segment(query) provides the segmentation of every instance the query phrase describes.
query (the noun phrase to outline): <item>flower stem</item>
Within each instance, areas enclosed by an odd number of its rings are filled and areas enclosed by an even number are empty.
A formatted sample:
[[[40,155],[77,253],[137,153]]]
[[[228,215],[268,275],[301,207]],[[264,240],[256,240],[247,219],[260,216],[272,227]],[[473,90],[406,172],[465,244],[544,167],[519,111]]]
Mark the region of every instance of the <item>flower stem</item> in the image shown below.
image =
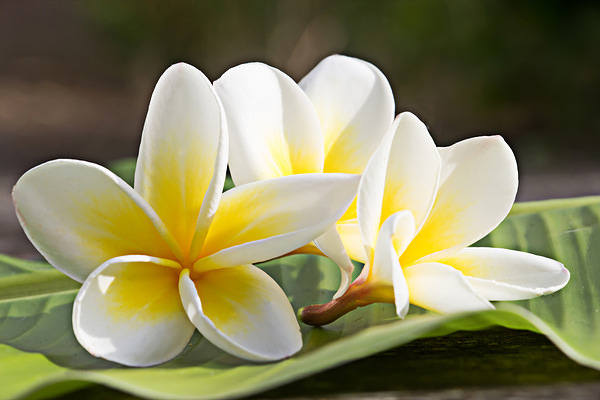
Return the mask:
[[[342,296],[327,303],[323,304],[310,305],[299,310],[299,316],[304,323],[314,326],[321,326],[331,323],[345,314],[359,307],[365,306],[375,302],[385,300],[372,295],[372,287],[367,284],[356,284],[356,281]]]

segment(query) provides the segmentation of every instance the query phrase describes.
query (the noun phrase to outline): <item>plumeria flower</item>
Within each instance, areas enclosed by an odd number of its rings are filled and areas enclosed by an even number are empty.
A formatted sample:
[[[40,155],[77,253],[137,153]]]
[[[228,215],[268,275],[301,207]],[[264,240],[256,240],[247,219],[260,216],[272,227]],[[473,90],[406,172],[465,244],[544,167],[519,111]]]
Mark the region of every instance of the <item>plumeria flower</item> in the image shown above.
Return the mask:
[[[524,252],[498,248],[468,247],[492,231],[508,214],[514,201],[518,186],[517,165],[512,151],[500,136],[477,137],[461,141],[449,147],[436,148],[424,124],[411,113],[402,113],[396,119],[390,131],[372,157],[361,179],[358,197],[358,217],[362,245],[350,253],[363,253],[357,260],[365,263],[363,271],[343,296],[327,304],[306,307],[302,313],[303,320],[314,325],[326,324],[354,308],[376,302],[395,303],[397,316],[404,318],[411,303],[426,309],[443,313],[493,309],[491,301],[527,299],[554,292],[565,286],[569,279],[569,271],[558,261]]]
[[[261,63],[247,63],[231,68],[213,84],[223,103],[231,137],[229,166],[233,180],[238,185],[270,178],[295,174],[325,172],[361,174],[372,154],[391,125],[394,115],[394,100],[390,86],[384,75],[372,64],[355,58],[335,55],[324,59],[298,84],[280,70]],[[342,277],[339,290],[334,297],[341,295],[350,283],[353,265],[346,251],[355,249],[354,243],[360,243],[356,206],[354,201],[335,226],[315,241],[316,246],[305,246],[295,252],[322,252],[333,260],[341,269]]]
[[[272,179],[239,186],[222,194],[228,155],[228,137],[220,103],[209,80],[198,70],[186,64],[176,64],[168,69],[159,80],[153,93],[143,131],[136,172],[134,189],[103,167],[83,161],[69,160],[50,161],[25,173],[16,184],[13,195],[19,220],[31,242],[53,266],[83,284],[75,300],[73,311],[73,328],[78,341],[93,355],[131,366],[149,366],[171,359],[183,350],[196,328],[211,342],[231,354],[250,360],[263,361],[280,359],[296,353],[302,345],[298,322],[286,295],[268,275],[251,264],[280,256],[307,243],[321,234],[344,213],[354,196],[359,180],[352,174],[308,174]]]

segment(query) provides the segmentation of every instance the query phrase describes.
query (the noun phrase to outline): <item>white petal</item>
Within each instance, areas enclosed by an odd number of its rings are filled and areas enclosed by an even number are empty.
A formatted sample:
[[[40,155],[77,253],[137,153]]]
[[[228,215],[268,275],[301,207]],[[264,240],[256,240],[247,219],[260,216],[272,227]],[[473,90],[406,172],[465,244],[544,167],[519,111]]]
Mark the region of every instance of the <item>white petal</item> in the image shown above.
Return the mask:
[[[152,209],[132,188],[111,172],[101,166],[83,161],[69,160],[54,160],[31,169],[20,178],[13,190],[13,198],[18,218],[27,236],[38,250],[52,265],[72,278],[81,282],[96,268],[108,259],[126,254],[147,254],[165,258],[173,258],[180,255],[177,245],[160,219]]]
[[[173,261],[145,256],[130,255],[113,258],[100,266],[85,281],[76,298],[73,308],[73,330],[78,341],[92,355],[130,366],[150,366],[170,360],[184,349],[193,333],[194,329],[182,307],[178,292],[179,265]]]
[[[417,117],[410,113],[402,113],[395,120],[391,130],[369,162],[360,183],[358,199],[358,216],[362,237],[367,248],[373,248],[380,225],[393,213],[403,210],[410,210],[414,217],[417,229],[423,224],[433,204],[438,186],[441,163],[436,147],[425,126]]]
[[[341,174],[302,174],[260,181],[236,187],[224,193],[221,203],[209,230],[200,259],[194,266],[194,270],[203,270],[217,267],[243,265],[250,263],[263,261],[283,255],[304,245],[324,233],[344,212],[354,197],[359,179],[357,175]]]
[[[401,211],[392,215],[383,223],[377,239],[373,261],[373,267],[369,279],[373,282],[379,282],[393,286],[395,303],[397,315],[402,318],[407,314],[409,306],[409,292],[399,260],[398,254],[402,252],[410,242],[414,235],[415,231],[415,221],[410,211]]]
[[[218,200],[223,185],[227,156],[219,157],[219,143],[226,133],[219,101],[209,80],[198,70],[192,66],[180,62],[168,68],[160,78],[153,92],[144,126],[135,175],[135,189],[144,197],[160,216],[187,254],[196,230],[198,217],[204,201],[212,203]],[[215,175],[217,176],[212,189],[208,189]],[[206,223],[200,222],[199,227],[206,227]],[[201,219],[210,217],[204,214]]]
[[[393,285],[394,301],[395,308],[397,316],[403,319],[407,314],[409,310],[409,304],[410,302],[408,285],[405,277],[402,268],[394,268],[392,272]]]
[[[187,269],[181,274],[179,284],[181,299],[189,318],[202,334],[215,345],[236,356],[253,361],[271,361],[288,357],[299,351],[302,346],[300,329],[293,310],[284,292],[265,272],[251,265],[212,270],[204,273],[196,279],[191,280]]]
[[[206,193],[197,219],[195,233],[192,241],[188,259],[193,260],[197,259],[200,253],[213,218],[218,209],[227,173],[228,153],[229,142],[227,133],[224,130],[221,134],[218,146],[217,155],[215,162],[214,173]]]
[[[348,288],[351,280],[354,267],[344,247],[344,245],[334,225],[327,230],[324,234],[318,237],[315,241],[315,245],[340,268],[341,278],[339,287],[333,297],[335,299],[341,296]]]
[[[307,96],[292,79],[279,70],[262,63],[247,63],[232,68],[214,83],[215,88],[221,99],[227,118],[230,136],[230,169],[234,182],[239,185],[263,179],[301,173],[321,172],[323,167],[323,140],[319,121],[313,106]]]
[[[385,188],[389,150],[393,137],[391,133],[384,140],[370,159],[366,168],[360,180],[357,199],[357,217],[360,233],[362,243],[366,250],[365,252],[368,259],[374,250],[380,226],[383,199]]]
[[[522,300],[552,293],[564,287],[569,280],[569,271],[559,262],[552,259],[524,252],[498,248],[471,247],[462,250],[455,255],[439,261],[457,268],[465,275],[475,290],[482,296],[490,300]]]
[[[415,220],[410,211],[399,211],[386,219],[379,232],[375,249],[373,266],[371,274],[374,278],[391,284],[393,279],[392,272],[396,265],[400,266],[398,259],[398,254],[401,254],[408,245],[414,236],[415,232]]]
[[[325,172],[362,173],[371,155],[389,128],[394,117],[394,100],[391,88],[385,76],[373,65],[360,59],[338,55],[333,55],[324,59],[301,80],[300,84],[313,103],[319,116],[325,140]]]
[[[365,253],[365,249],[361,241],[359,225],[357,219],[337,223],[336,227],[347,253],[351,259],[363,263],[363,264],[367,262],[367,256]]]
[[[442,160],[442,172],[439,190],[432,211],[422,228],[401,259],[401,265],[408,265],[417,260],[427,256],[426,260],[438,259],[470,245],[483,237],[496,227],[507,215],[514,201],[518,184],[517,168],[514,155],[509,147],[500,136],[469,138],[449,147],[440,149]],[[430,255],[441,251],[445,252]]]
[[[492,309],[493,305],[476,293],[461,272],[447,265],[439,263],[423,263],[404,268],[404,273],[409,289],[410,303],[426,309],[442,313],[451,313]]]

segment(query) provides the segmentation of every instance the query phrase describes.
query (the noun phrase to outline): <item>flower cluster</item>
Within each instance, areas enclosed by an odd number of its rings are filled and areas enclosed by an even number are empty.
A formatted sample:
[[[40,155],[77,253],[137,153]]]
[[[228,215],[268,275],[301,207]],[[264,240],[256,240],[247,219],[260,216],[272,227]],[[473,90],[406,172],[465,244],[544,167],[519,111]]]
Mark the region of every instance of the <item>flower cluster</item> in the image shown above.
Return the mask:
[[[489,301],[523,299],[556,291],[567,283],[570,273],[557,261],[526,253],[502,249],[468,247],[499,224],[513,205],[517,187],[517,169],[513,153],[500,137],[477,137],[443,149],[435,146],[424,124],[410,113],[401,113],[394,121],[394,98],[385,76],[374,66],[359,59],[332,55],[322,61],[298,84],[279,70],[261,63],[248,63],[232,68],[213,84],[196,68],[182,63],[169,67],[159,80],[152,95],[142,135],[133,188],[102,166],[82,161],[64,159],[47,162],[26,172],[15,185],[13,195],[17,216],[28,238],[52,265],[82,284],[73,306],[73,329],[78,342],[93,355],[130,366],[147,366],[165,362],[183,351],[195,329],[217,346],[238,357],[255,361],[276,360],[291,356],[302,347],[299,324],[284,291],[255,264],[292,253],[317,253],[331,258],[341,269],[341,285],[330,303],[305,307],[302,320],[315,326],[327,323],[357,307],[374,302],[395,302],[398,316],[405,317],[410,303],[439,312],[454,312],[494,308]],[[366,264],[358,278],[352,283],[353,259]],[[228,165],[236,187],[222,193]]]

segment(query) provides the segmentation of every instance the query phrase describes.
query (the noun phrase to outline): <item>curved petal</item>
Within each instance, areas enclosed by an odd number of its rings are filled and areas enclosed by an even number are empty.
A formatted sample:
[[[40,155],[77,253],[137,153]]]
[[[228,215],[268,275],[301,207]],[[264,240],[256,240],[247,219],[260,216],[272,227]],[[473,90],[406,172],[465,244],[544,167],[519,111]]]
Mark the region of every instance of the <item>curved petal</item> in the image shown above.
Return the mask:
[[[518,185],[517,167],[514,155],[510,148],[500,136],[468,138],[449,147],[439,149],[442,157],[442,171],[439,191],[430,215],[420,231],[401,258],[401,265],[408,265],[426,256],[422,261],[438,259],[470,245],[483,237],[496,227],[507,215],[514,201]]]
[[[283,290],[265,273],[252,265],[246,265],[209,271],[202,274],[192,281],[189,275],[189,270],[185,270],[181,273],[179,284],[181,299],[189,318],[202,334],[215,345],[236,356],[253,361],[270,361],[290,357],[302,348],[302,339],[299,326],[292,308]]]
[[[323,252],[312,242],[309,243],[298,248],[292,251],[285,255],[303,254],[307,254],[318,255],[324,256]]]
[[[178,289],[179,264],[169,260],[139,255],[131,255],[113,258],[100,266],[86,279],[75,300],[73,308],[73,330],[78,341],[92,355],[130,366],[149,366],[167,361],[179,354],[186,346],[194,331],[194,327],[190,322],[181,304]]]
[[[369,274],[372,279],[383,281],[391,284],[393,280],[392,272],[396,265],[400,266],[398,259],[398,255],[404,251],[414,236],[415,232],[415,221],[411,212],[406,210],[397,212],[386,219],[382,226],[378,235],[377,242],[374,253],[373,266]]]
[[[357,220],[358,216],[357,215],[357,196],[355,196],[355,197],[350,205],[342,217],[340,218],[339,222],[345,223],[343,222],[353,221]]]
[[[325,172],[362,173],[370,157],[389,128],[394,117],[394,100],[391,88],[385,76],[373,65],[360,59],[339,55],[332,55],[323,60],[301,80],[300,84],[314,105],[320,119],[325,141]]]
[[[373,259],[373,266],[370,272],[368,279],[393,286],[394,292],[394,300],[397,314],[401,319],[407,314],[409,307],[409,290],[400,264],[398,258],[398,253],[401,253],[408,245],[414,236],[415,230],[415,221],[410,211],[400,211],[390,216],[383,224],[378,236]]]
[[[221,132],[217,152],[217,156],[215,160],[214,174],[210,182],[203,200],[196,223],[195,233],[193,237],[189,253],[188,261],[197,259],[206,238],[212,220],[218,209],[222,194],[227,174],[228,152],[229,143],[228,136],[225,130]]]
[[[395,310],[398,317],[402,319],[406,316],[409,310],[409,306],[410,302],[409,297],[409,291],[407,282],[403,272],[402,268],[394,268],[392,271],[392,276],[394,299]]]
[[[351,221],[345,221],[336,223],[336,228],[348,255],[353,260],[363,263],[363,264],[367,262],[367,255],[365,254],[365,250],[360,237],[360,232],[358,222],[356,219]]]
[[[198,271],[218,267],[242,265],[248,263],[263,261],[280,256],[306,244],[325,232],[344,212],[356,192],[359,176],[346,174],[302,174],[260,181],[236,187],[224,193],[220,206],[210,227],[200,259],[194,264],[194,269]]]
[[[552,259],[524,252],[499,248],[471,247],[463,250],[452,256],[439,261],[452,266],[464,274],[477,293],[490,300],[522,300],[552,293],[562,288],[568,283],[570,275],[568,270],[559,262]]]
[[[148,204],[127,184],[111,172],[98,165],[78,160],[54,160],[35,167],[24,174],[13,188],[13,199],[18,218],[29,239],[43,256],[55,267],[75,280],[82,282],[91,272],[108,259],[126,254],[147,254],[165,258],[179,257],[177,245],[160,219]]]
[[[361,241],[365,249],[367,259],[374,250],[379,231],[385,186],[385,180],[389,155],[389,150],[393,137],[393,133],[386,136],[369,161],[360,181],[357,198],[357,217]]]
[[[426,309],[442,313],[451,313],[491,309],[495,307],[476,292],[461,272],[447,265],[439,263],[423,263],[404,268],[404,273],[409,289],[410,303]]]
[[[269,178],[302,173],[321,172],[323,167],[323,140],[318,117],[308,97],[293,80],[282,72],[265,64],[253,62],[233,67],[214,83],[215,88],[221,99],[227,118],[231,140],[229,165],[233,180],[238,185]]]
[[[413,114],[406,112],[397,117],[390,131],[370,161],[364,173],[359,187],[358,204],[358,218],[364,243],[369,248],[373,248],[380,225],[391,215],[401,210],[409,210],[413,214],[417,230],[423,224],[433,204],[438,186],[441,166],[441,161],[434,143],[425,125]]]
[[[159,79],[152,95],[143,131],[135,175],[135,190],[143,196],[160,216],[183,249],[187,254],[196,229],[199,212],[204,201],[211,202],[215,192],[208,190],[213,176],[226,167],[225,162],[217,162],[219,144],[225,129],[219,101],[210,82],[201,72],[191,65],[180,63],[168,68]]]
[[[327,230],[324,234],[315,239],[315,245],[340,268],[341,277],[339,287],[333,297],[335,299],[341,296],[348,288],[350,284],[354,267],[344,247],[344,245],[334,225]]]

